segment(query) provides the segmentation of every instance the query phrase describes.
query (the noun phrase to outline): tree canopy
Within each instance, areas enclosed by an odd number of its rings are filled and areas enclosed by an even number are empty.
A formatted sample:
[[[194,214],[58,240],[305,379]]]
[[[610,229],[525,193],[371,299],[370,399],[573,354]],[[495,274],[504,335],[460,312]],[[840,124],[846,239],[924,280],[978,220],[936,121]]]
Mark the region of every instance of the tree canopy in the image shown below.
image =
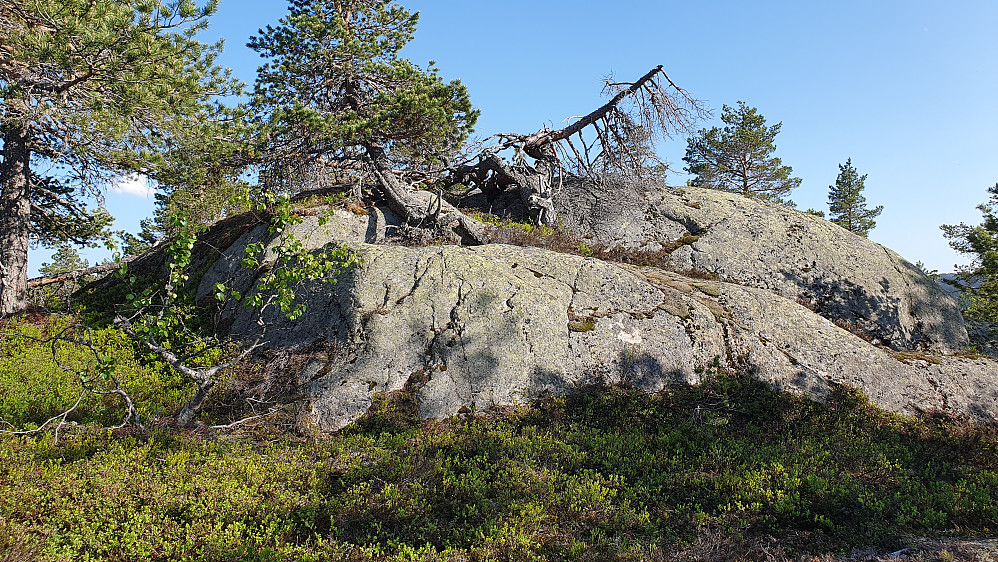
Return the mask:
[[[295,190],[295,184],[304,181],[304,171],[314,178],[320,168],[335,170],[347,177],[369,174],[388,176],[379,179],[393,182],[392,168],[414,171],[426,168],[457,149],[471,132],[479,114],[460,80],[444,81],[431,61],[424,70],[398,54],[414,35],[419,16],[387,0],[291,0],[289,13],[275,26],[267,26],[247,44],[268,61],[259,70],[252,104],[262,124],[264,178],[286,189]],[[389,200],[398,195],[389,185]],[[394,201],[405,208],[407,201]]]
[[[982,212],[983,218],[982,224],[970,226],[965,223],[940,226],[953,250],[972,256],[972,263],[968,266],[958,268],[958,275],[967,305],[965,312],[967,316],[980,320],[998,322],[998,183],[987,191],[992,195],[987,202],[976,207]]]
[[[194,144],[219,110],[212,96],[234,92],[239,84],[213,62],[222,45],[207,45],[194,38],[217,8],[216,0],[199,7],[193,0],[122,2],[114,0],[0,0],[0,130],[3,140],[0,186],[0,315],[24,308],[28,246],[32,240],[55,246],[67,241],[86,244],[102,233],[111,220],[103,210],[87,210],[82,196],[99,194],[114,176],[131,170],[155,175],[173,146]]]
[[[836,179],[835,185],[829,187],[828,202],[829,200],[830,221],[846,229],[863,237],[867,237],[869,231],[875,228],[876,223],[874,219],[882,213],[883,209],[882,205],[871,209],[866,207],[866,200],[862,193],[865,188],[866,173],[860,176],[849,158],[846,163],[839,165],[839,173]]]
[[[776,149],[774,141],[781,128],[782,123],[767,127],[765,118],[740,100],[735,109],[724,104],[721,119],[725,126],[702,129],[694,136],[689,138],[687,150],[684,160],[687,164],[686,171],[695,175],[690,185],[734,192],[786,204],[793,204],[787,198],[791,191],[800,185],[801,179],[792,176],[792,168],[783,164],[779,157],[772,156]]]

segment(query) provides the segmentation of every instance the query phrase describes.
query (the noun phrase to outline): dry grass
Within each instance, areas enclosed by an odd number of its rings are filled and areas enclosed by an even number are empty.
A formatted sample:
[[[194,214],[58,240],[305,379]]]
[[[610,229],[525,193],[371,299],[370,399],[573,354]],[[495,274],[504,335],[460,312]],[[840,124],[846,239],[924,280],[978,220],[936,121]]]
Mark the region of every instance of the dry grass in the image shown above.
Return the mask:
[[[930,355],[924,352],[918,351],[900,351],[892,353],[895,359],[904,363],[911,364],[916,361],[921,361],[936,365],[941,364],[941,359],[936,356]]]
[[[714,272],[686,269],[678,270],[671,261],[671,254],[678,248],[696,243],[700,237],[687,233],[675,240],[663,243],[658,250],[646,250],[596,242],[588,237],[580,236],[568,229],[559,227],[554,228],[498,218],[491,215],[471,215],[489,226],[489,238],[492,243],[541,248],[558,252],[596,258],[604,261],[660,268],[698,279],[717,280],[718,276]]]

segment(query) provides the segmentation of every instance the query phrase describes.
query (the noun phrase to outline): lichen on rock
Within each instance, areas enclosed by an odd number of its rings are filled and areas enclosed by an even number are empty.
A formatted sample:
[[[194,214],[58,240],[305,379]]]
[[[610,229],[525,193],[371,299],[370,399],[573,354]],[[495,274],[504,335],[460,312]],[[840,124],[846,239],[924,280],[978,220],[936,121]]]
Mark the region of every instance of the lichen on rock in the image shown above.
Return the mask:
[[[571,228],[603,242],[633,247],[655,248],[668,241],[695,236],[694,242],[682,245],[671,253],[669,267],[674,270],[697,269],[716,273],[724,281],[770,290],[790,299],[802,299],[825,318],[857,324],[887,345],[899,350],[930,349],[949,353],[966,347],[969,341],[959,308],[928,276],[891,250],[812,215],[772,203],[726,192],[692,187],[669,188],[651,181],[630,180],[625,184],[610,177],[601,183],[565,182],[557,210]]]
[[[718,368],[743,372],[787,390],[821,398],[837,383],[859,387],[880,406],[900,412],[940,410],[993,421],[998,417],[998,370],[990,359],[942,358],[939,364],[909,364],[846,331],[806,307],[767,288],[690,278],[659,268],[628,266],[534,248],[499,245],[406,247],[366,243],[368,231],[355,222],[377,220],[377,209],[368,217],[336,213],[327,231],[300,235],[313,248],[347,242],[362,260],[332,284],[314,282],[299,294],[310,312],[292,324],[275,315],[266,337],[272,347],[299,348],[318,341],[332,343],[342,352],[309,362],[299,377],[318,428],[332,432],[361,417],[374,403],[375,395],[405,390],[413,395],[422,417],[436,418],[523,402],[595,382],[625,384],[655,393],[670,384],[697,384],[707,372]],[[206,294],[222,278],[245,287],[253,275],[239,270],[242,247],[266,233],[257,228],[236,241],[206,275],[200,290]],[[232,303],[222,311],[235,335],[252,335],[258,328],[255,315]],[[698,194],[704,209],[710,198]]]

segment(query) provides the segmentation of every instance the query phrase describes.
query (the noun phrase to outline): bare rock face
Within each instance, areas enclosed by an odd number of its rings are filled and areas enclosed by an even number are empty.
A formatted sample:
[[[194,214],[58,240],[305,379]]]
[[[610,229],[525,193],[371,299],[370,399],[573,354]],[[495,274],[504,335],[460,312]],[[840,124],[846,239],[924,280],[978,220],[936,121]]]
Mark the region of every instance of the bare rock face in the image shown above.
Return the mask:
[[[363,260],[332,284],[316,282],[300,294],[309,311],[293,324],[276,317],[267,333],[271,347],[294,348],[322,341],[337,352],[315,357],[299,374],[299,383],[308,390],[311,412],[318,427],[332,432],[359,418],[372,406],[376,394],[404,389],[415,394],[422,417],[437,418],[526,401],[547,394],[559,394],[597,379],[611,384],[622,382],[653,392],[675,383],[697,383],[711,369],[737,369],[782,388],[819,398],[840,382],[862,388],[878,405],[900,412],[942,410],[994,422],[998,417],[998,366],[994,361],[895,355],[858,338],[797,303],[764,289],[685,277],[662,269],[625,266],[537,249],[495,245],[466,248],[458,246],[405,247],[368,244],[383,217],[379,210],[364,218],[338,212],[324,228],[311,219],[300,225],[301,237],[313,248],[346,241]],[[199,293],[210,296],[213,283],[225,280],[244,290],[253,280],[253,274],[238,269],[244,246],[264,236],[265,228],[245,233],[204,276]],[[224,309],[233,334],[249,336],[259,330],[254,314],[235,304]]]
[[[630,181],[625,184],[608,180],[601,185],[566,182],[555,200],[560,215],[573,229],[607,243],[656,250],[671,241],[682,239],[687,242],[670,254],[670,269],[681,270],[692,269],[716,273],[724,281],[770,290],[792,300],[800,300],[826,318],[859,327],[884,344],[898,350],[930,349],[945,352],[960,350],[970,344],[958,305],[920,270],[889,249],[853,234],[823,219],[781,206],[727,192],[690,187],[670,188],[651,182]]]

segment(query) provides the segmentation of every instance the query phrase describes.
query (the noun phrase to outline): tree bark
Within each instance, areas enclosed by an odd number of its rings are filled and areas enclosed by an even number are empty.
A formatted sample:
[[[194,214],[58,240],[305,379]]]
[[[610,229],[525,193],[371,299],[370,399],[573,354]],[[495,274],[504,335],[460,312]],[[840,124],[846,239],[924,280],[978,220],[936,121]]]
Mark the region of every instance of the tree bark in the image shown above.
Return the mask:
[[[199,411],[204,401],[215,384],[214,381],[209,380],[203,384],[198,383],[198,388],[195,395],[182,409],[176,418],[176,424],[180,427],[188,427],[193,421],[195,416]]]
[[[28,148],[26,127],[13,125],[3,131],[3,159],[0,165],[0,317],[23,311],[26,307],[28,256],[31,211],[29,190],[30,152]]]
[[[625,98],[635,93],[658,73],[663,72],[663,65],[658,65],[627,88],[619,92],[607,103],[565,128],[554,131],[546,131],[532,135],[524,145],[524,151],[533,158],[541,160],[547,160],[556,155],[548,147],[554,143],[568,138],[590,125],[603,118]]]
[[[533,219],[539,224],[553,226],[556,222],[557,216],[553,203],[552,183],[553,175],[551,165],[546,160],[537,160],[535,167],[509,165],[495,153],[487,153],[478,164],[461,166],[450,180],[454,182],[461,183],[472,182],[490,197],[494,197],[511,185],[516,185],[521,200]]]
[[[388,162],[387,154],[381,145],[376,143],[368,143],[364,148],[374,167],[390,209],[401,217],[405,218],[410,222],[422,223],[429,213],[416,199],[408,195],[406,187],[402,185],[395,176]]]
[[[423,202],[408,193],[408,188],[399,182],[389,164],[387,155],[383,147],[376,143],[367,143],[364,147],[384,192],[389,208],[412,225],[425,227],[436,226],[453,229],[465,242],[473,244],[485,244],[488,238],[482,225],[459,212],[452,212],[442,215],[440,205],[434,210],[425,206]]]

